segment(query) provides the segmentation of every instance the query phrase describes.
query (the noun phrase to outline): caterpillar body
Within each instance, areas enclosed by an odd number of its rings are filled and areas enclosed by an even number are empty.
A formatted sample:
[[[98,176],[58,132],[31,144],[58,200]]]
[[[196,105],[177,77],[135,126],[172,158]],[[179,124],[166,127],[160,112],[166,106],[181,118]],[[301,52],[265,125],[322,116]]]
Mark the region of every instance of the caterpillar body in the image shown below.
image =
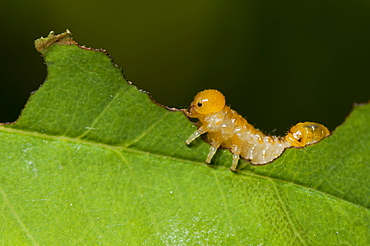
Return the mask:
[[[186,113],[189,118],[197,118],[199,127],[197,131],[192,134],[186,142],[188,145],[199,136],[206,133],[211,146],[205,163],[210,163],[214,155],[219,147],[226,148],[230,150],[233,155],[231,170],[235,171],[240,157],[250,160],[251,164],[260,165],[266,164],[272,161],[281,155],[286,148],[293,147],[301,148],[319,141],[330,134],[329,130],[324,126],[320,124],[312,122],[307,122],[299,123],[292,127],[285,137],[268,136],[256,129],[243,117],[226,105],[226,101],[224,95],[217,90],[209,89],[201,92],[197,94]]]

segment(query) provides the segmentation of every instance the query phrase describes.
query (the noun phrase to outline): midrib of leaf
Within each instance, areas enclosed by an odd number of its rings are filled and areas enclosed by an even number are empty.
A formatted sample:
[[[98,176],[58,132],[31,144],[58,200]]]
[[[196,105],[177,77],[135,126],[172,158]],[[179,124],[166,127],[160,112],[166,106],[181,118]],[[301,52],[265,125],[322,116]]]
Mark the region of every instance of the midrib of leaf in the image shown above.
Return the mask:
[[[151,156],[173,160],[179,162],[192,164],[197,165],[201,165],[208,168],[211,166],[230,172],[228,168],[224,166],[215,166],[207,164],[203,162],[194,161],[182,158],[181,158],[159,154],[127,147],[125,146],[114,146],[102,143],[100,143],[83,140],[79,138],[72,138],[64,136],[55,136],[41,133],[37,132],[33,132],[10,128],[5,126],[0,126],[0,131],[16,134],[29,136],[41,139],[64,141],[72,143],[81,144],[107,149],[113,151],[119,155],[122,162],[126,163],[122,157],[119,151],[124,151],[138,154]],[[245,176],[250,176],[257,177],[269,180],[273,182],[280,182],[302,188],[319,193],[337,200],[343,202],[350,204],[363,209],[368,212],[370,212],[368,208],[359,204],[357,204],[343,198],[338,197],[326,192],[310,187],[300,184],[285,180],[254,173],[252,172],[242,171],[241,174]]]

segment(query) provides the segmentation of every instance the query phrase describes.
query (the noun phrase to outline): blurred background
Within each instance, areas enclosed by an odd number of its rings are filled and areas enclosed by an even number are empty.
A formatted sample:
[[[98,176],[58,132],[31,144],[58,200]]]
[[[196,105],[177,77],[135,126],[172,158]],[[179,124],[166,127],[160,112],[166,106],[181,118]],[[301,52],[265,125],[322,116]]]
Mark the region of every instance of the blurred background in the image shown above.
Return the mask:
[[[118,65],[122,67],[127,78],[140,88],[151,93],[156,101],[169,107],[186,108],[198,92],[207,88],[216,88],[225,94],[229,105],[266,133],[283,134],[298,121],[313,121],[325,124],[332,130],[342,123],[351,110],[354,103],[367,102],[370,98],[370,2],[362,0],[346,1],[323,1],[319,0],[303,1],[284,0],[280,1],[242,0],[226,1],[222,0],[202,1],[198,0],[176,1],[155,0],[127,1],[123,0],[107,1],[86,1],[24,0],[20,1],[0,1],[1,56],[0,63],[0,122],[16,121],[31,92],[36,90],[46,77],[46,68],[41,57],[34,48],[33,41],[41,36],[47,36],[51,29],[60,34],[68,28],[73,34],[76,41],[89,47],[106,49]]]

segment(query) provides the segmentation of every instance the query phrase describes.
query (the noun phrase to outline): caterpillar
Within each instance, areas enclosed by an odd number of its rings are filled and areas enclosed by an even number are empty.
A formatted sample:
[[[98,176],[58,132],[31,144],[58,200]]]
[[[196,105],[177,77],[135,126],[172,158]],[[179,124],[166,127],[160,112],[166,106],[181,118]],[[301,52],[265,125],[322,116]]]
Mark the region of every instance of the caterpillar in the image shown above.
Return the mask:
[[[249,160],[251,164],[258,165],[262,165],[271,162],[281,155],[286,148],[293,147],[301,148],[316,143],[326,137],[330,134],[329,130],[324,126],[318,123],[310,122],[302,122],[297,124],[290,129],[286,136],[282,137],[270,136],[266,135],[259,130],[255,128],[243,117],[226,105],[226,101],[224,95],[218,91],[213,89],[209,89],[201,92],[196,95],[188,110],[184,111],[188,118],[196,118],[199,120],[198,124],[199,128],[186,141],[187,145],[203,134],[207,133],[207,138],[211,145],[210,150],[206,159],[206,163],[210,163],[219,146],[230,150],[232,154],[232,165],[230,169],[235,172],[240,157]]]

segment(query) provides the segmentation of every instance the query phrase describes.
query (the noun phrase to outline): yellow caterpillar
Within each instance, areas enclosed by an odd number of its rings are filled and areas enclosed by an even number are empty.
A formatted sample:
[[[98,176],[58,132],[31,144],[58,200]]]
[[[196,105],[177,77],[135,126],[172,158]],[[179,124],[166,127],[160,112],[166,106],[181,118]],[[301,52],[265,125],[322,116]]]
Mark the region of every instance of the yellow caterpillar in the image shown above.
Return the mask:
[[[219,147],[228,148],[233,154],[231,170],[235,171],[240,157],[249,160],[252,164],[259,165],[266,164],[279,157],[286,148],[293,147],[304,147],[317,142],[326,137],[330,134],[329,130],[321,124],[310,122],[299,123],[292,127],[285,137],[267,136],[247,122],[247,120],[226,105],[225,97],[222,93],[216,90],[210,89],[201,92],[197,94],[186,113],[188,117],[199,119],[199,127],[197,131],[192,134],[186,142],[188,145],[199,136],[206,133],[211,145],[210,151],[205,162],[209,164],[211,160]]]

